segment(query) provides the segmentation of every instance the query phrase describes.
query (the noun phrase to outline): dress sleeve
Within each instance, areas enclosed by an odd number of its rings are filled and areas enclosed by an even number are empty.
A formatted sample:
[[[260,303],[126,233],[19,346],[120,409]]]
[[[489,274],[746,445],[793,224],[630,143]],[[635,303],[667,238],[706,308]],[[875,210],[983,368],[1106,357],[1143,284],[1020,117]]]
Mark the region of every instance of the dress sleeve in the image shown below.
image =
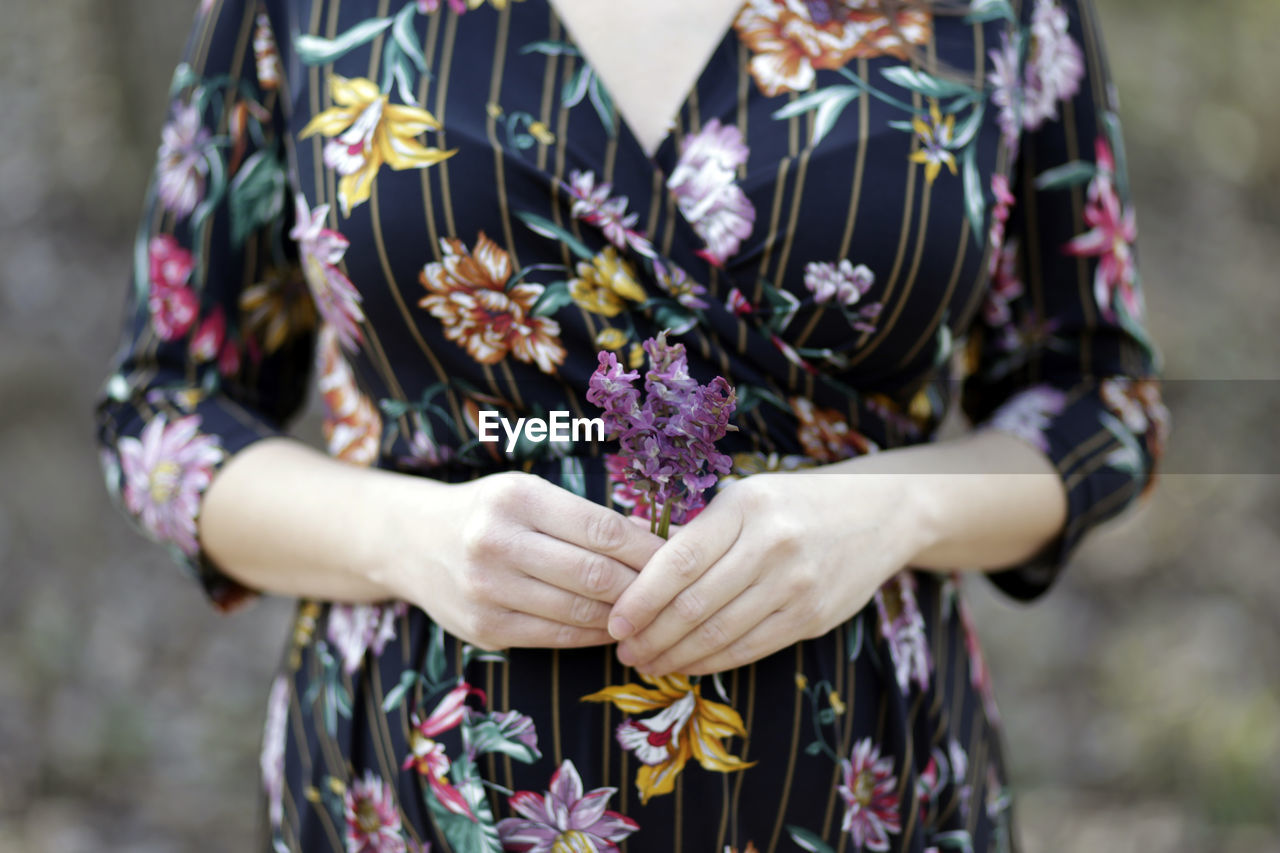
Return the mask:
[[[277,10],[263,0],[202,0],[170,88],[170,113],[164,125],[133,248],[132,279],[125,294],[121,342],[96,403],[97,439],[107,485],[115,503],[148,537],[163,545],[198,580],[216,608],[227,611],[254,594],[215,566],[198,540],[196,523],[203,497],[215,474],[238,451],[257,440],[281,434],[303,405],[314,352],[316,310],[299,266],[296,241],[289,239],[294,204],[287,203],[286,100],[276,35]]]
[[[1001,590],[1024,601],[1043,595],[1090,531],[1151,493],[1170,422],[1159,391],[1163,357],[1147,332],[1135,242],[1137,234],[1115,101],[1092,0],[1026,0],[1022,20],[993,52],[992,97],[1010,154],[1010,170],[993,178],[989,256],[990,286],[981,313],[971,327],[962,360],[961,407],[977,429],[998,429],[1022,438],[1046,454],[1061,477],[1069,501],[1065,529],[1038,554],[1020,564],[987,575]]]

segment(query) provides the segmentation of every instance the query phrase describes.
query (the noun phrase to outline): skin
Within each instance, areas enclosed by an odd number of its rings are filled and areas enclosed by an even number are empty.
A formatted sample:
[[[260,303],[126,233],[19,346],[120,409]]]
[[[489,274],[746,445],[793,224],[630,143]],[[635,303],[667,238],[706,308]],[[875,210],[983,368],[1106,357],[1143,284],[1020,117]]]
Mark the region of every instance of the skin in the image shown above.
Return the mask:
[[[643,3],[618,3],[595,0],[549,0],[558,17],[612,96],[617,109],[651,158],[664,139],[684,99],[743,4],[743,0],[647,0]],[[662,45],[662,50],[653,50],[654,45]]]
[[[480,648],[591,646],[619,639],[618,659],[647,672],[705,673],[742,665],[805,638],[820,636],[864,607],[881,584],[905,566],[941,571],[999,569],[1032,556],[1061,531],[1067,512],[1061,479],[1041,451],[1008,434],[986,431],[944,441],[890,450],[801,472],[765,473],[728,484],[698,517],[663,540],[614,512],[533,475],[507,471],[458,484],[346,464],[291,438],[270,438],[245,447],[221,468],[205,495],[197,527],[211,560],[249,587],[282,594],[356,603],[400,599],[418,606],[448,631]]]

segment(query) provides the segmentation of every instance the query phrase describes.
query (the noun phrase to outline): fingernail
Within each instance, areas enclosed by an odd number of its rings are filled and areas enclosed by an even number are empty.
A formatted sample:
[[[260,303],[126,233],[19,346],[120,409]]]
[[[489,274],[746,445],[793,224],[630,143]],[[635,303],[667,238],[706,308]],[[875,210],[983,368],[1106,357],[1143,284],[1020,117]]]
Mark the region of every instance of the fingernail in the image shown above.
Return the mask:
[[[608,623],[608,630],[611,636],[617,640],[622,640],[634,633],[634,628],[625,618],[618,616],[613,616]]]

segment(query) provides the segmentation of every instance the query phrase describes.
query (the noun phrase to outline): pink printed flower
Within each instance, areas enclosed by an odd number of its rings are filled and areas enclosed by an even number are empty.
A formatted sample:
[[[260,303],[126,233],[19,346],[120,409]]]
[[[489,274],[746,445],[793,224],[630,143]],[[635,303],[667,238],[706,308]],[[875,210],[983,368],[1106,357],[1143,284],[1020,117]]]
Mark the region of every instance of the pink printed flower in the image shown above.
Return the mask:
[[[199,363],[217,360],[220,373],[224,375],[232,375],[238,370],[240,362],[239,351],[234,342],[227,334],[225,311],[218,304],[205,318],[197,328],[190,341],[190,352],[193,360]]]
[[[348,853],[406,853],[407,846],[401,831],[401,818],[396,805],[392,786],[367,769],[362,778],[356,781],[347,789],[343,799],[343,811],[346,823],[346,849]]]
[[[157,174],[157,193],[162,206],[180,218],[189,215],[204,197],[209,166],[206,154],[211,137],[210,131],[203,125],[199,111],[194,104],[174,103],[172,119],[162,128],[162,140],[158,151]]]
[[[640,828],[635,821],[617,812],[606,810],[607,802],[618,789],[610,787],[598,788],[585,793],[581,779],[571,760],[565,760],[552,776],[549,788],[545,795],[529,791],[519,791],[510,798],[511,807],[523,817],[502,819],[496,826],[505,850],[533,853],[557,853],[573,851],[584,853],[611,853],[618,850],[617,843]]]
[[[158,234],[151,239],[148,250],[150,287],[148,299],[148,308],[153,328],[161,340],[170,341],[183,336],[189,331],[197,316],[199,299],[194,291],[186,282],[194,266],[192,255],[169,234]]]
[[[441,0],[416,0],[419,13],[426,14],[437,11],[441,6]],[[457,14],[461,14],[468,10],[467,0],[448,0],[449,9]],[[478,6],[479,3],[472,4]]]
[[[1024,286],[1017,274],[1017,241],[1012,241],[1007,245],[1001,247],[995,254],[996,263],[990,286],[983,305],[983,321],[993,328],[1000,328],[1012,323],[1013,316],[1010,304],[1024,293]]]
[[[1099,257],[1094,279],[1094,296],[1104,318],[1111,320],[1115,318],[1114,300],[1118,296],[1131,318],[1138,320],[1143,312],[1136,279],[1136,269],[1132,247],[1137,235],[1135,211],[1131,206],[1126,206],[1118,195],[1114,183],[1115,162],[1111,149],[1105,138],[1100,136],[1096,141],[1097,172],[1088,187],[1088,199],[1084,212],[1084,221],[1092,230],[1072,238],[1063,248],[1070,255]]]
[[[1069,34],[1069,23],[1066,11],[1054,0],[1037,0],[1031,23],[1031,41],[1025,74],[1025,93],[1023,124],[1028,130],[1038,129],[1044,122],[1057,119],[1059,101],[1069,99],[1077,93],[1085,71],[1083,55],[1079,46]]]
[[[737,169],[746,162],[749,153],[739,129],[734,125],[722,125],[718,119],[712,119],[697,133],[681,141],[679,161],[667,181],[667,188],[673,193],[682,214],[707,245],[699,254],[718,267],[739,250],[742,241],[750,235],[755,219],[754,205],[736,182]]]
[[[885,638],[894,667],[896,680],[900,690],[905,693],[913,680],[921,690],[927,689],[932,666],[923,618],[916,601],[914,592],[916,584],[914,575],[906,571],[897,574],[874,593],[881,634]]]
[[[992,87],[991,102],[998,110],[998,124],[1001,129],[1004,143],[1010,148],[1011,156],[1015,154],[1023,125],[1022,118],[1023,81],[1017,42],[1009,36],[1008,32],[1003,32],[1000,47],[987,52],[993,66],[987,77]]]
[[[216,436],[200,434],[201,417],[194,413],[167,424],[164,414],[156,414],[142,431],[139,438],[128,436],[119,439],[120,460],[124,479],[123,497],[126,508],[138,518],[144,529],[159,541],[175,544],[185,555],[197,554],[196,519],[201,495],[211,482],[215,466],[224,458],[224,451]]]
[[[485,693],[461,680],[454,688],[444,696],[428,717],[421,719],[414,713],[410,741],[411,751],[402,764],[404,771],[412,768],[427,778],[430,789],[440,803],[450,812],[475,819],[472,809],[459,789],[450,784],[447,777],[450,764],[443,744],[434,739],[461,724],[468,712],[465,702],[469,695],[477,695],[483,703]]]
[[[839,789],[846,807],[841,829],[850,833],[856,850],[889,851],[888,835],[900,833],[899,804],[893,770],[893,759],[889,756],[881,757],[877,746],[873,746],[871,738],[863,738],[856,743],[849,759],[841,759],[843,779]]]
[[[260,11],[256,17],[253,44],[254,55],[259,87],[265,91],[277,89],[282,75],[278,49],[266,11]]]
[[[570,174],[570,183],[564,186],[572,198],[571,215],[601,229],[607,240],[621,250],[629,245],[640,254],[652,257],[655,253],[651,243],[641,232],[634,228],[639,216],[636,212],[626,212],[629,202],[626,196],[611,197],[612,184],[607,182],[597,184],[594,173],[590,171],[573,170]]]
[[[330,209],[328,204],[319,205],[314,211],[310,210],[303,193],[296,194],[296,221],[289,236],[298,242],[304,273],[319,313],[336,331],[342,346],[349,351],[355,349],[361,341],[360,323],[364,320],[360,293],[337,265],[341,262],[349,245],[347,238],[340,233],[323,225]]]
[[[403,601],[387,606],[367,604],[350,605],[344,604],[334,604],[330,611],[327,636],[338,652],[343,662],[343,671],[349,675],[358,670],[366,653],[380,655],[387,643],[395,638],[395,619],[407,613],[407,606]]]
[[[260,758],[260,768],[264,789],[268,802],[268,815],[273,828],[280,826],[283,814],[284,757],[285,753],[289,702],[289,687],[287,677],[283,674],[277,676],[273,682],[269,697]]]
[[[875,281],[874,273],[863,263],[854,267],[848,259],[841,259],[838,264],[827,262],[811,262],[806,265],[804,284],[813,294],[816,302],[824,303],[835,297],[838,302],[845,306],[852,306],[868,291]]]
[[[1066,403],[1066,393],[1044,383],[1023,390],[1006,401],[985,420],[988,426],[1019,436],[1043,451],[1048,451],[1048,442],[1044,432],[1053,417],[1061,413]]]

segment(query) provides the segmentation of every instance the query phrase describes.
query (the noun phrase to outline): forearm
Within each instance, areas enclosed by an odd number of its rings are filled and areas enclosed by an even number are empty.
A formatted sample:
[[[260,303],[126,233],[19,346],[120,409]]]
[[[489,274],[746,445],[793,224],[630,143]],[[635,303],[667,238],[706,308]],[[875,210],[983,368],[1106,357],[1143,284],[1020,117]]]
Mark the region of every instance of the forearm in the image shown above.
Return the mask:
[[[956,438],[884,451],[818,468],[825,474],[889,475],[901,478],[904,522],[912,527],[909,533],[915,554],[908,564],[917,568],[944,571],[969,569],[986,571],[1006,568],[1035,555],[1062,531],[1068,509],[1061,479],[1044,454],[1017,437],[994,430],[979,430]]]
[[[294,439],[270,438],[247,446],[223,466],[206,492],[198,520],[199,536],[208,555],[228,574],[252,589],[288,595],[354,603],[381,601],[396,595],[396,543],[404,543],[402,516],[387,509],[409,506],[424,526],[447,523],[445,495],[450,485],[378,469],[362,468],[338,460]]]

